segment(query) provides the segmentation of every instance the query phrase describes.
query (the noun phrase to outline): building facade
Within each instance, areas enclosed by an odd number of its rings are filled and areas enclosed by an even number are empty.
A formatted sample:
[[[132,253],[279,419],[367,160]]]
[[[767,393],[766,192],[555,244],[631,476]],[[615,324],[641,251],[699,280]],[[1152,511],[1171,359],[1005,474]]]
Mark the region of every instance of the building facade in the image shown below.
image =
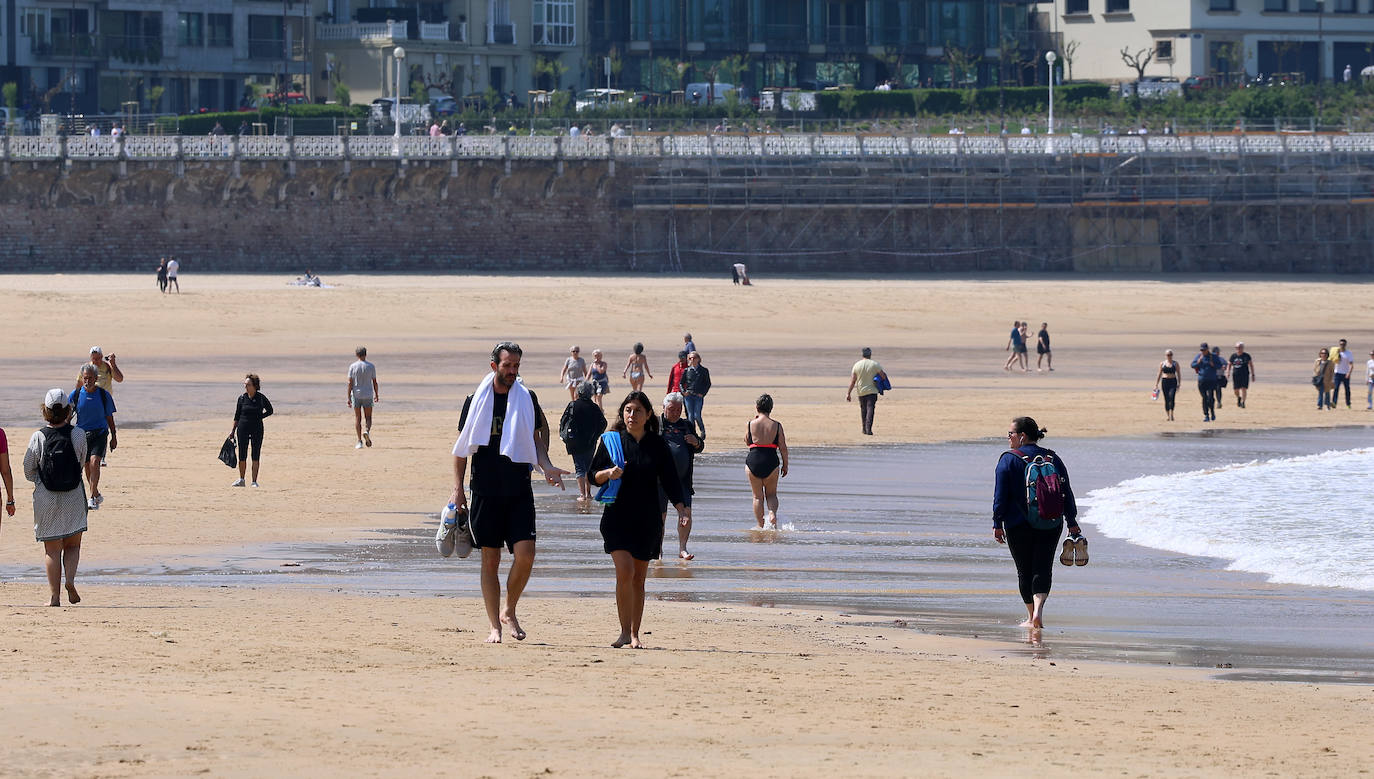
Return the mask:
[[[1154,54],[1145,71],[1146,76],[1215,76],[1225,81],[1281,74],[1309,82],[1343,80],[1347,65],[1356,79],[1364,66],[1374,65],[1374,0],[1055,0],[1041,4],[1066,60],[1071,78],[1116,81],[1136,79],[1137,71],[1123,60],[1123,48],[1134,57],[1145,52]]]

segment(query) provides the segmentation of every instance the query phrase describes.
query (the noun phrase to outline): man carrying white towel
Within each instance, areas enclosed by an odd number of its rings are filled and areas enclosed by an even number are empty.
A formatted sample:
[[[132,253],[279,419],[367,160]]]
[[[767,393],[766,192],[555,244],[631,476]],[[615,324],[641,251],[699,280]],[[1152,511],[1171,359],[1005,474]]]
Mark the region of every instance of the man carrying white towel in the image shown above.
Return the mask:
[[[463,484],[470,458],[472,463],[471,486],[472,498],[468,522],[474,545],[482,550],[481,589],[491,628],[487,643],[501,643],[505,624],[518,641],[527,637],[516,618],[516,606],[530,576],[535,554],[535,514],[530,473],[537,466],[549,484],[563,489],[562,476],[568,472],[554,467],[548,458],[549,427],[534,393],[517,380],[523,350],[513,342],[501,342],[491,350],[491,372],[465,401],[459,421],[459,436],[454,447],[454,487],[450,501],[461,511],[469,507]],[[499,569],[503,544],[514,555],[506,583],[506,605],[502,610]]]

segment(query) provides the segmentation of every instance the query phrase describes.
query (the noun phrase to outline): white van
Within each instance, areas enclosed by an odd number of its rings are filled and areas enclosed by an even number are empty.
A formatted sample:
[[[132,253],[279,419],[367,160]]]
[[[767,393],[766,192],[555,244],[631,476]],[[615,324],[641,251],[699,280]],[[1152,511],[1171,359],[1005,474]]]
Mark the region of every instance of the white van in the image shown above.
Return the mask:
[[[685,101],[687,105],[705,106],[714,103],[724,103],[730,93],[735,93],[742,104],[749,102],[748,89],[719,81],[713,84],[706,82],[694,82],[687,85],[685,91]]]

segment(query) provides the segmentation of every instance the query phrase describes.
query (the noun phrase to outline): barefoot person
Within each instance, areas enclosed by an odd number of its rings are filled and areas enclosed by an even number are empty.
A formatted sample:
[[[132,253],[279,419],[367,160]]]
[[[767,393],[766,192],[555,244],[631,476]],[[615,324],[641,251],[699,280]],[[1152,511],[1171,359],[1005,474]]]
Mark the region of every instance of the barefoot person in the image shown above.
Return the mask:
[[[647,358],[644,354],[644,348],[642,343],[635,343],[631,354],[627,361],[625,369],[622,373],[622,378],[628,378],[632,392],[641,392],[647,373],[647,378],[653,378],[652,374],[648,367]]]
[[[587,369],[586,362],[580,355],[580,346],[572,345],[569,351],[569,357],[565,359],[558,381],[569,391],[570,401],[576,400],[578,386],[587,378]]]
[[[116,409],[111,394],[97,385],[97,370],[92,364],[85,364],[81,370],[81,386],[70,394],[67,403],[75,408],[77,427],[84,432],[87,442],[87,456],[85,460],[85,473],[90,489],[88,510],[97,510],[104,500],[99,488],[101,477],[102,462],[107,449],[113,451],[117,446],[117,432],[114,416]]]
[[[454,459],[454,485],[450,501],[461,511],[467,508],[473,544],[482,550],[481,588],[490,628],[487,643],[501,643],[505,625],[517,641],[527,637],[516,616],[516,607],[529,578],[535,555],[535,511],[530,474],[538,466],[549,484],[562,488],[564,471],[554,467],[549,460],[549,427],[535,395],[517,380],[523,352],[518,344],[501,341],[491,351],[490,372],[464,403],[459,422],[459,435],[452,451]],[[499,571],[503,544],[513,556],[506,584],[506,605],[502,609]],[[463,485],[470,459],[471,463],[471,508]]]
[[[82,535],[87,530],[87,513],[89,506],[82,484],[82,463],[88,460],[87,436],[69,423],[74,410],[67,395],[59,388],[47,391],[42,408],[42,415],[47,424],[30,438],[23,462],[25,478],[34,483],[33,500],[35,538],[44,545],[46,573],[50,590],[50,606],[59,606],[64,572],[69,603],[79,603],[81,599],[74,585],[80,554]]]
[[[694,492],[692,484],[695,455],[701,453],[705,445],[697,435],[692,421],[684,416],[684,397],[679,393],[669,393],[664,399],[662,413],[659,420],[661,434],[673,457],[678,476],[682,486],[683,503],[690,508]],[[692,560],[695,556],[688,551],[687,546],[692,526],[690,514],[678,522],[679,558],[683,560]],[[659,505],[662,522],[667,523],[668,495],[660,486],[659,495]]]
[[[1173,349],[1168,349],[1165,354],[1164,360],[1158,366],[1155,389],[1163,393],[1166,416],[1167,421],[1174,421],[1175,402],[1180,380],[1179,365],[1175,359]]]
[[[380,400],[375,365],[367,360],[367,350],[365,346],[359,346],[355,351],[356,361],[348,367],[348,405],[353,408],[355,420],[356,449],[373,446],[369,431],[372,425],[374,404]]]
[[[593,396],[598,407],[602,409],[604,414],[603,397],[609,390],[608,365],[604,359],[602,350],[594,349],[592,353],[593,358],[588,368],[587,381],[594,385]]]
[[[995,540],[1008,546],[1016,566],[1019,590],[1028,615],[1022,626],[1036,629],[1043,628],[1043,610],[1050,591],[1055,552],[1066,523],[1070,534],[1079,535],[1076,505],[1065,466],[1057,454],[1038,445],[1046,432],[1030,417],[1014,418],[1007,434],[1010,450],[1003,453],[996,466],[992,523]],[[1033,526],[1028,515],[1026,476],[1028,461],[1038,455],[1051,459],[1062,480],[1064,497],[1064,515],[1050,528]]]
[[[616,577],[616,603],[621,635],[611,644],[617,649],[627,644],[636,649],[644,647],[639,636],[645,602],[645,583],[649,561],[660,557],[663,538],[663,520],[657,506],[660,487],[677,510],[680,523],[689,520],[691,510],[684,502],[684,495],[671,452],[657,431],[658,425],[649,399],[641,392],[630,392],[621,403],[609,434],[619,452],[609,451],[605,437],[599,442],[592,461],[592,482],[600,486],[617,479],[619,483],[613,502],[606,503],[600,525],[605,552],[612,556]]]
[[[117,362],[117,356],[113,353],[107,356],[103,355],[103,349],[99,346],[93,346],[90,350],[89,365],[93,367],[97,373],[96,385],[112,395],[113,391],[113,383],[123,383],[124,375]],[[105,467],[108,456],[108,451],[101,456],[101,465]],[[82,380],[79,372],[76,385],[77,390],[81,387]]]
[[[3,483],[5,499],[4,508],[5,514],[12,517],[16,510],[14,487],[7,439],[4,430],[0,427],[0,479]]]
[[[746,468],[753,496],[753,511],[759,528],[777,530],[777,485],[779,478],[786,476],[788,469],[788,451],[782,426],[770,417],[774,402],[770,395],[762,394],[756,401],[756,416],[748,423],[745,442],[748,447],[746,458]]]

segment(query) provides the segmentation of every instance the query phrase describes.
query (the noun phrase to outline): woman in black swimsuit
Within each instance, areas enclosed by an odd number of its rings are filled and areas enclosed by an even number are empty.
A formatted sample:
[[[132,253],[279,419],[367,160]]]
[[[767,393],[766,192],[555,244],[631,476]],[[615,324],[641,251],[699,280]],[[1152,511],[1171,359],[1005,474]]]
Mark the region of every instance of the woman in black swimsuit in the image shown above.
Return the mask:
[[[1172,350],[1166,350],[1165,360],[1160,363],[1156,379],[1156,390],[1162,390],[1165,402],[1164,406],[1168,421],[1174,421],[1175,397],[1179,386],[1178,373],[1178,364],[1174,359],[1174,354]]]
[[[757,416],[747,424],[746,445],[750,448],[746,457],[746,467],[753,495],[753,510],[759,528],[777,529],[776,515],[778,506],[777,489],[778,478],[787,476],[788,466],[788,454],[783,427],[769,416],[773,407],[773,400],[769,394],[763,394],[756,401]],[[765,523],[765,503],[767,510]]]

